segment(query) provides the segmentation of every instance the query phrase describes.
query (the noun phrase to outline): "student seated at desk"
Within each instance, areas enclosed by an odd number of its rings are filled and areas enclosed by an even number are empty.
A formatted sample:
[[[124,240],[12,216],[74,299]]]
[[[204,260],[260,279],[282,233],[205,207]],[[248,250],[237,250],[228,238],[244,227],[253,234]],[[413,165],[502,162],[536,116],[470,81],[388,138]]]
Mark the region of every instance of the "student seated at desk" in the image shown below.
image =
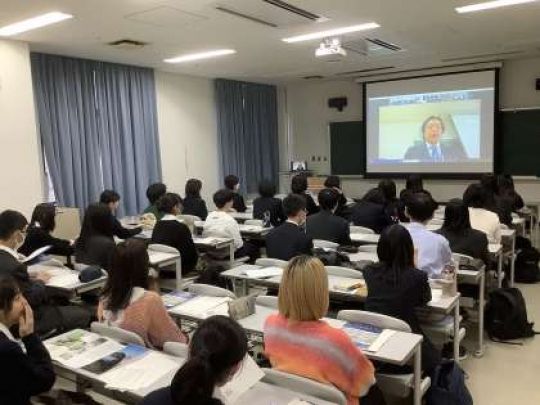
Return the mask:
[[[501,227],[498,215],[485,208],[488,197],[485,188],[479,184],[471,184],[464,193],[463,198],[464,203],[469,209],[470,221],[472,228],[484,232],[487,236],[489,243],[501,243]]]
[[[230,381],[240,368],[248,350],[248,342],[245,332],[237,322],[225,316],[216,315],[208,318],[201,323],[196,330],[190,343],[188,359],[175,375],[170,386],[155,391],[146,396],[141,405],[223,405],[222,401],[214,396],[216,389]]]
[[[271,180],[262,180],[259,185],[259,197],[254,200],[253,205],[253,218],[263,220],[265,226],[271,226],[276,227],[283,223],[286,219],[285,215],[283,211],[282,202],[280,199],[274,197],[276,192],[276,186]]]
[[[161,214],[158,209],[156,205],[157,201],[167,192],[167,188],[165,184],[161,183],[154,183],[149,186],[146,191],[146,195],[148,200],[150,204],[144,211],[145,214],[153,214],[157,220],[161,219]]]
[[[8,210],[0,213],[0,276],[11,276],[16,280],[22,293],[32,308],[36,316],[35,321],[35,331],[40,335],[52,332],[58,333],[77,328],[87,328],[90,322],[90,314],[82,308],[74,306],[55,305],[46,289],[45,284],[50,278],[49,274],[45,271],[29,275],[27,265],[22,262],[17,250],[23,243],[27,229],[27,220],[20,212]]]
[[[450,249],[449,242],[442,236],[426,229],[427,223],[432,219],[434,212],[437,208],[437,204],[428,193],[421,192],[410,195],[407,200],[406,213],[410,219],[410,223],[405,225],[412,238],[417,255],[417,268],[427,273],[429,278],[439,278],[444,267],[452,263],[452,253]]]
[[[229,175],[225,177],[224,182],[226,189],[230,190],[233,194],[233,201],[232,210],[242,213],[247,210],[244,200],[243,196],[239,192],[240,184],[238,176],[233,175]]]
[[[358,404],[359,398],[365,396],[375,382],[374,369],[372,364],[344,331],[331,326],[321,319],[327,314],[329,303],[328,276],[322,262],[317,258],[306,256],[299,256],[292,259],[284,270],[280,285],[278,298],[279,314],[270,315],[265,321],[264,330],[265,354],[275,369],[308,378],[334,386],[344,393],[349,405]],[[361,399],[360,404],[368,403]]]
[[[400,202],[403,209],[400,213],[400,222],[409,222],[409,219],[405,213],[405,209],[408,198],[412,195],[416,193],[423,192],[431,195],[428,191],[424,189],[423,184],[423,179],[419,175],[413,174],[414,175],[409,175],[406,181],[406,188],[400,192]]]
[[[38,336],[34,331],[34,316],[31,308],[21,292],[15,280],[8,276],[2,276],[0,280],[0,377],[1,384],[0,393],[0,403],[7,405],[29,405],[31,397],[49,391],[55,382],[55,375],[50,355]],[[22,349],[20,344],[13,336],[9,329],[18,325],[18,332],[25,350]]]
[[[321,211],[319,213],[309,216],[306,223],[306,233],[309,238],[314,239],[320,239],[329,241],[343,245],[351,245],[350,232],[349,223],[344,219],[334,214],[337,208],[339,197],[338,193],[331,189],[326,188],[320,191],[318,195],[318,200]]]
[[[200,194],[202,187],[202,182],[197,179],[190,179],[186,182],[185,189],[185,197],[183,201],[183,215],[191,215],[199,217],[202,221],[206,220],[208,213],[206,202],[202,199]]]
[[[488,240],[486,234],[471,227],[469,211],[466,205],[459,199],[452,199],[446,206],[444,223],[441,229],[437,232],[446,238],[449,242],[452,252],[466,255],[477,259],[481,259],[485,264],[489,264],[489,259]]]
[[[99,303],[97,315],[99,321],[136,333],[144,340],[146,345],[150,347],[161,349],[166,341],[184,343],[188,340],[168,314],[160,296],[157,292],[149,291],[149,258],[146,245],[143,240],[131,239],[118,245],[113,255],[108,278]]]
[[[484,208],[498,215],[500,223],[510,227],[512,226],[512,202],[507,199],[503,199],[499,197],[499,190],[497,178],[494,174],[483,174],[479,183],[485,188],[486,198]]]
[[[268,257],[288,261],[293,257],[302,254],[310,254],[313,247],[312,239],[308,237],[302,227],[306,221],[306,203],[304,197],[294,194],[289,194],[283,201],[283,205],[284,213],[288,218],[286,222],[269,232],[266,238],[266,252]]]
[[[91,204],[87,209],[84,217],[80,235],[76,242],[75,251],[75,256],[77,263],[98,266],[108,271],[111,257],[116,245],[113,236],[113,229],[110,210],[106,205],[98,203],[96,204]]]
[[[382,193],[379,189],[375,188],[368,191],[361,200],[352,207],[351,221],[356,226],[362,226],[371,229],[378,234],[382,232],[382,230],[393,223],[392,219],[387,213],[385,207],[385,200]]]
[[[384,204],[386,215],[391,219],[393,223],[398,223],[401,218],[405,216],[404,213],[405,207],[400,201],[397,197],[397,190],[395,182],[391,179],[382,179],[378,184],[378,188],[382,194],[384,199]]]
[[[55,218],[56,216],[56,209],[54,205],[44,203],[36,206],[33,211],[29,227],[28,228],[24,244],[19,249],[20,254],[27,256],[38,249],[47,246],[52,246],[45,254],[63,256],[71,256],[74,252],[73,242],[57,238],[51,235],[56,226]]]
[[[307,215],[311,215],[317,213],[319,209],[308,190],[308,185],[307,178],[305,174],[298,174],[293,177],[291,183],[291,193],[298,195],[305,199],[306,205]]]
[[[111,214],[111,218],[112,225],[113,235],[121,239],[127,239],[134,236],[138,234],[142,231],[142,227],[139,227],[131,229],[124,228],[120,222],[116,217],[115,214],[120,202],[120,195],[116,191],[112,190],[104,190],[100,196],[100,203],[106,205],[109,209]]]
[[[209,237],[228,238],[233,239],[235,251],[234,257],[237,258],[248,256],[253,263],[259,256],[259,248],[248,242],[244,242],[241,236],[239,225],[233,217],[228,213],[231,211],[234,199],[234,193],[227,189],[223,189],[216,192],[213,197],[214,203],[218,209],[209,214],[204,224],[203,231],[203,237]]]
[[[338,205],[335,214],[346,219],[350,218],[350,211],[347,206],[347,199],[341,187],[341,180],[339,176],[335,175],[332,175],[327,177],[324,183],[324,187],[332,189],[337,192],[339,196],[338,201]]]
[[[181,214],[182,210],[181,206],[182,200],[178,194],[170,193],[166,193],[157,203],[157,207],[164,216],[156,223],[152,234],[151,243],[163,244],[177,249],[180,252],[182,265],[182,274],[184,275],[194,270],[198,260],[198,254],[190,230],[185,224],[178,220],[177,216]]]
[[[511,175],[506,175],[502,174],[497,176],[498,198],[506,202],[511,208],[512,212],[516,212],[520,210],[524,207],[524,202],[521,196],[517,193],[515,189],[513,180]]]
[[[429,374],[440,361],[440,354],[427,337],[423,333],[415,311],[417,307],[425,306],[432,298],[427,274],[415,268],[413,243],[409,233],[403,226],[395,224],[387,228],[382,232],[377,248],[379,263],[367,266],[363,271],[368,291],[368,295],[365,304],[365,310],[390,316],[402,320],[410,326],[413,333],[424,335],[424,339],[422,343],[422,369]],[[399,371],[410,372],[410,367],[403,368],[389,367],[382,365],[380,371]]]

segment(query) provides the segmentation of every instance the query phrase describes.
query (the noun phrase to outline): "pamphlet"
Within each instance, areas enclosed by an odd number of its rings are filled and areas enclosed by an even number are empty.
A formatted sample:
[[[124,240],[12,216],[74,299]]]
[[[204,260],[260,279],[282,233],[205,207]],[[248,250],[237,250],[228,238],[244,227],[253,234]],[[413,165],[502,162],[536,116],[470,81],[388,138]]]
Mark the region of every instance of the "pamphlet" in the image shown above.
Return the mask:
[[[184,303],[193,298],[196,297],[196,294],[184,291],[174,291],[164,295],[162,295],[162,300],[166,308],[169,309]]]
[[[364,351],[377,352],[384,344],[395,332],[395,331],[380,328],[373,325],[361,323],[347,323],[343,326],[343,330],[350,336],[354,343]]]

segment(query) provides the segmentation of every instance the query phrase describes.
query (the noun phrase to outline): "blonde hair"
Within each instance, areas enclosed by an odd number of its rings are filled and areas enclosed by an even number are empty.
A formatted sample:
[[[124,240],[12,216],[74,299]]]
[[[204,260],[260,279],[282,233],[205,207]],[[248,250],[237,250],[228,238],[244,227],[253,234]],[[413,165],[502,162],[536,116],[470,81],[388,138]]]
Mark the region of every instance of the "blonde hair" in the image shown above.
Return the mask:
[[[279,289],[278,304],[280,314],[289,320],[300,321],[315,321],[324,317],[328,310],[329,302],[328,277],[324,265],[319,259],[308,256],[298,256],[290,260],[288,264],[284,270]]]

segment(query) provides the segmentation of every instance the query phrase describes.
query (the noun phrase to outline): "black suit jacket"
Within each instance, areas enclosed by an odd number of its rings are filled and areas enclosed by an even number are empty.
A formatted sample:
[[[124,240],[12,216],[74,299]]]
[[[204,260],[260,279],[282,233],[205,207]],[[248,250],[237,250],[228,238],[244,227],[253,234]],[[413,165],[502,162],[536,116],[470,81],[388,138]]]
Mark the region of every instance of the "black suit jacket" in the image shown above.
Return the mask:
[[[53,237],[50,233],[39,227],[31,226],[28,229],[26,238],[24,244],[19,248],[19,252],[26,256],[30,255],[34,251],[45,246],[52,246],[50,250],[47,251],[48,254],[63,256],[71,256],[74,252],[74,248],[69,241]]]
[[[447,142],[441,141],[440,146],[442,154],[442,162],[455,161],[459,161],[468,158],[462,146],[456,142]],[[417,160],[429,162],[433,161],[428,148],[422,140],[407,148],[404,158],[406,160]]]
[[[189,228],[184,224],[175,220],[161,220],[156,223],[152,234],[151,243],[163,244],[178,249],[181,255],[182,270],[182,274],[186,274],[192,271],[196,266],[198,258],[198,254]]]
[[[263,220],[265,219],[265,213],[268,213],[270,220],[270,224],[275,227],[280,225],[286,220],[286,216],[284,214],[282,206],[282,202],[280,199],[271,197],[259,197],[254,200],[253,205],[253,218]]]
[[[202,220],[206,220],[208,213],[207,207],[205,202],[202,198],[190,197],[186,197],[183,202],[183,208],[182,213],[186,215],[193,215],[198,217]]]
[[[175,403],[171,396],[170,387],[165,387],[152,392],[145,397],[140,405],[174,405]],[[204,402],[198,402],[202,405],[223,405],[223,402],[218,399],[212,398]]]
[[[13,405],[25,405],[30,404],[30,397],[36,395],[49,391],[55,382],[55,375],[49,353],[35,333],[21,339],[26,349],[26,355],[17,343],[10,341],[4,334],[0,332],[0,379],[1,383],[0,388],[0,404]]]
[[[286,222],[274,229],[266,236],[266,245],[267,257],[289,261],[292,257],[303,254],[310,254],[313,247],[313,242],[297,225],[289,222]]]
[[[235,192],[234,194],[233,192],[233,208],[238,212],[244,212],[248,209],[247,208],[245,204],[244,199],[242,195]]]
[[[443,229],[436,231],[446,238],[449,242],[452,252],[467,255],[477,259],[481,259],[485,264],[489,263],[488,239],[485,233],[482,232],[475,229],[470,229],[462,233],[453,232]]]
[[[94,236],[89,239],[84,249],[79,246],[76,246],[75,254],[77,262],[89,265],[93,265],[101,267],[103,269],[108,270],[110,266],[110,262],[116,246],[113,238],[99,235],[98,236]]]
[[[41,281],[33,280],[29,277],[28,270],[26,264],[20,262],[9,253],[3,250],[0,250],[0,275],[8,275],[14,278],[17,282],[24,296],[34,310],[47,301],[47,294],[45,285]]]
[[[138,234],[142,231],[141,227],[134,228],[132,229],[124,228],[120,222],[115,216],[111,214],[111,218],[112,224],[113,235],[116,236],[121,239],[127,239],[132,237]]]
[[[352,209],[351,220],[355,226],[363,226],[372,229],[375,233],[380,234],[382,230],[393,223],[392,219],[388,215],[383,205],[365,201],[359,201]]]
[[[394,271],[382,263],[377,263],[366,267],[363,271],[368,291],[368,296],[365,303],[366,310],[394,317],[405,321],[411,328],[414,333],[422,333],[418,319],[415,312],[415,308],[425,305],[431,300],[431,290],[429,285],[427,273],[413,268],[402,269],[397,275],[397,279],[394,278]]]
[[[298,195],[305,199],[306,203],[306,207],[307,215],[311,215],[315,214],[319,211],[319,207],[315,202],[310,193],[305,192],[305,193],[296,194]]]
[[[352,243],[350,237],[350,230],[348,222],[344,219],[333,214],[329,211],[323,210],[318,213],[308,217],[306,227],[307,236],[313,239],[320,239],[329,241],[343,245],[351,245]]]

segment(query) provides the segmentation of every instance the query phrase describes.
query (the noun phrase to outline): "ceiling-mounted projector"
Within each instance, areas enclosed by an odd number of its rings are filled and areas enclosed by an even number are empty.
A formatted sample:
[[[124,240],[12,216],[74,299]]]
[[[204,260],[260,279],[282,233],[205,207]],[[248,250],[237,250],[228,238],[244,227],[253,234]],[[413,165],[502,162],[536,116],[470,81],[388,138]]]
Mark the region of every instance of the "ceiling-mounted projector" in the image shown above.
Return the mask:
[[[346,50],[341,47],[340,39],[336,38],[329,38],[323,40],[315,52],[315,56],[330,62],[334,62],[342,60],[347,54]]]

